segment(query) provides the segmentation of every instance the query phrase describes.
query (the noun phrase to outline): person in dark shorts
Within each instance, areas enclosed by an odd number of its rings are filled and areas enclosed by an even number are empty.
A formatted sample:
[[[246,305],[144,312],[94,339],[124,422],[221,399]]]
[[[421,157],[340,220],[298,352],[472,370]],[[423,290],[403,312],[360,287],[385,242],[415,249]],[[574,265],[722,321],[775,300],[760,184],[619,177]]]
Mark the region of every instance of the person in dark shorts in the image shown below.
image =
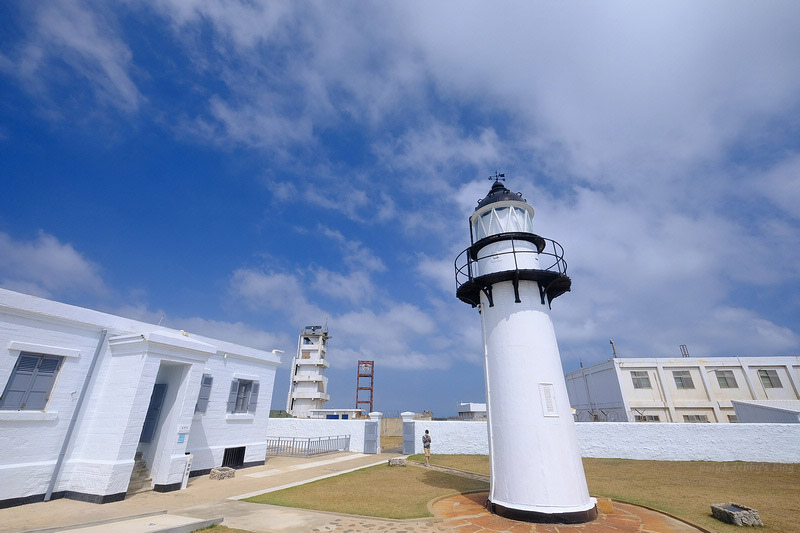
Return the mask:
[[[429,461],[430,457],[431,438],[427,429],[426,428],[425,433],[422,437],[423,446],[425,455],[425,463],[428,468],[430,465]]]

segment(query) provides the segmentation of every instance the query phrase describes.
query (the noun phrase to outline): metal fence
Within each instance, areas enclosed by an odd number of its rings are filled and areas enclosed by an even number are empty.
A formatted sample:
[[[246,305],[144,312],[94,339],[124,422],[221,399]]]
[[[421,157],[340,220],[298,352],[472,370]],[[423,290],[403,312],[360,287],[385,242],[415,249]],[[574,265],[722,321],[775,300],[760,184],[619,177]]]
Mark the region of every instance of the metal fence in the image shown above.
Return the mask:
[[[350,447],[350,435],[338,435],[340,436],[316,437],[309,438],[297,437],[267,437],[267,456],[303,456],[307,457],[342,451],[348,451]]]

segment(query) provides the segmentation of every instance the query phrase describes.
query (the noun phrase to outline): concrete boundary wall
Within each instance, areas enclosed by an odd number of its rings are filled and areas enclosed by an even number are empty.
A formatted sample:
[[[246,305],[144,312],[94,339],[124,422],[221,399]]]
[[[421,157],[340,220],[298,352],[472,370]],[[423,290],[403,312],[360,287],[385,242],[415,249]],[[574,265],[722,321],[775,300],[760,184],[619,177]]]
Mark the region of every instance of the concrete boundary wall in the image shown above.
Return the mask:
[[[350,452],[364,453],[365,425],[371,420],[365,419],[350,420],[322,419],[274,418],[270,418],[267,425],[267,437],[295,437],[308,438],[344,435],[350,435]],[[380,432],[378,432],[378,447],[380,447]]]
[[[673,423],[575,423],[582,457],[674,461],[736,461],[782,463],[800,463],[800,424],[695,424]],[[414,453],[423,453],[421,436],[427,428],[432,436],[431,453],[436,454],[489,454],[486,422],[436,421],[414,421]]]

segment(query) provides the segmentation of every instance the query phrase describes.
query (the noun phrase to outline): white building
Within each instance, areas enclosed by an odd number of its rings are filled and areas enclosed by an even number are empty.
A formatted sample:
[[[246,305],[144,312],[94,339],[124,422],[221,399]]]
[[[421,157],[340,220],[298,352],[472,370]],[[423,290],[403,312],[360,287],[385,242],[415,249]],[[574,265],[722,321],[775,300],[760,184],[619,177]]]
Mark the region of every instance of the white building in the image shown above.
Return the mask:
[[[326,409],[313,409],[309,410],[309,418],[314,419],[335,419],[348,420],[357,419],[365,417],[363,409],[352,409],[344,408],[342,409],[328,408]]]
[[[271,353],[61,303],[0,289],[0,417],[0,508],[61,497],[100,503],[122,500],[140,476],[142,485],[161,492],[180,489],[190,473],[200,475],[219,465],[240,466],[264,464],[268,416],[278,358]]]
[[[319,326],[306,326],[299,336],[296,358],[293,359],[290,374],[290,385],[287,400],[286,410],[290,415],[300,418],[310,418],[312,409],[323,409],[325,403],[330,399],[327,389],[328,378],[324,376],[324,370],[330,366],[325,357],[327,349],[328,335],[327,327]]]
[[[738,400],[800,400],[800,357],[785,357],[638,358],[615,358],[599,364],[567,373],[566,378],[570,401],[579,421],[704,422],[737,422],[736,414],[732,402]]]
[[[458,406],[458,417],[463,420],[485,420],[487,415],[486,403],[466,402],[460,402]]]

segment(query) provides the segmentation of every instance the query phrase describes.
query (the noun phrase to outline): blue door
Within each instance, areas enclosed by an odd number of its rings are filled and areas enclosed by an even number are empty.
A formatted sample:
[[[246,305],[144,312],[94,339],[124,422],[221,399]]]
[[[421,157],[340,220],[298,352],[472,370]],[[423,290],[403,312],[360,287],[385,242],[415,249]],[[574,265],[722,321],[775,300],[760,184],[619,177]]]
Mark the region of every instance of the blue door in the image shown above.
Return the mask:
[[[161,411],[163,406],[167,385],[165,384],[155,384],[154,386],[139,442],[147,443],[151,442],[156,430]]]

